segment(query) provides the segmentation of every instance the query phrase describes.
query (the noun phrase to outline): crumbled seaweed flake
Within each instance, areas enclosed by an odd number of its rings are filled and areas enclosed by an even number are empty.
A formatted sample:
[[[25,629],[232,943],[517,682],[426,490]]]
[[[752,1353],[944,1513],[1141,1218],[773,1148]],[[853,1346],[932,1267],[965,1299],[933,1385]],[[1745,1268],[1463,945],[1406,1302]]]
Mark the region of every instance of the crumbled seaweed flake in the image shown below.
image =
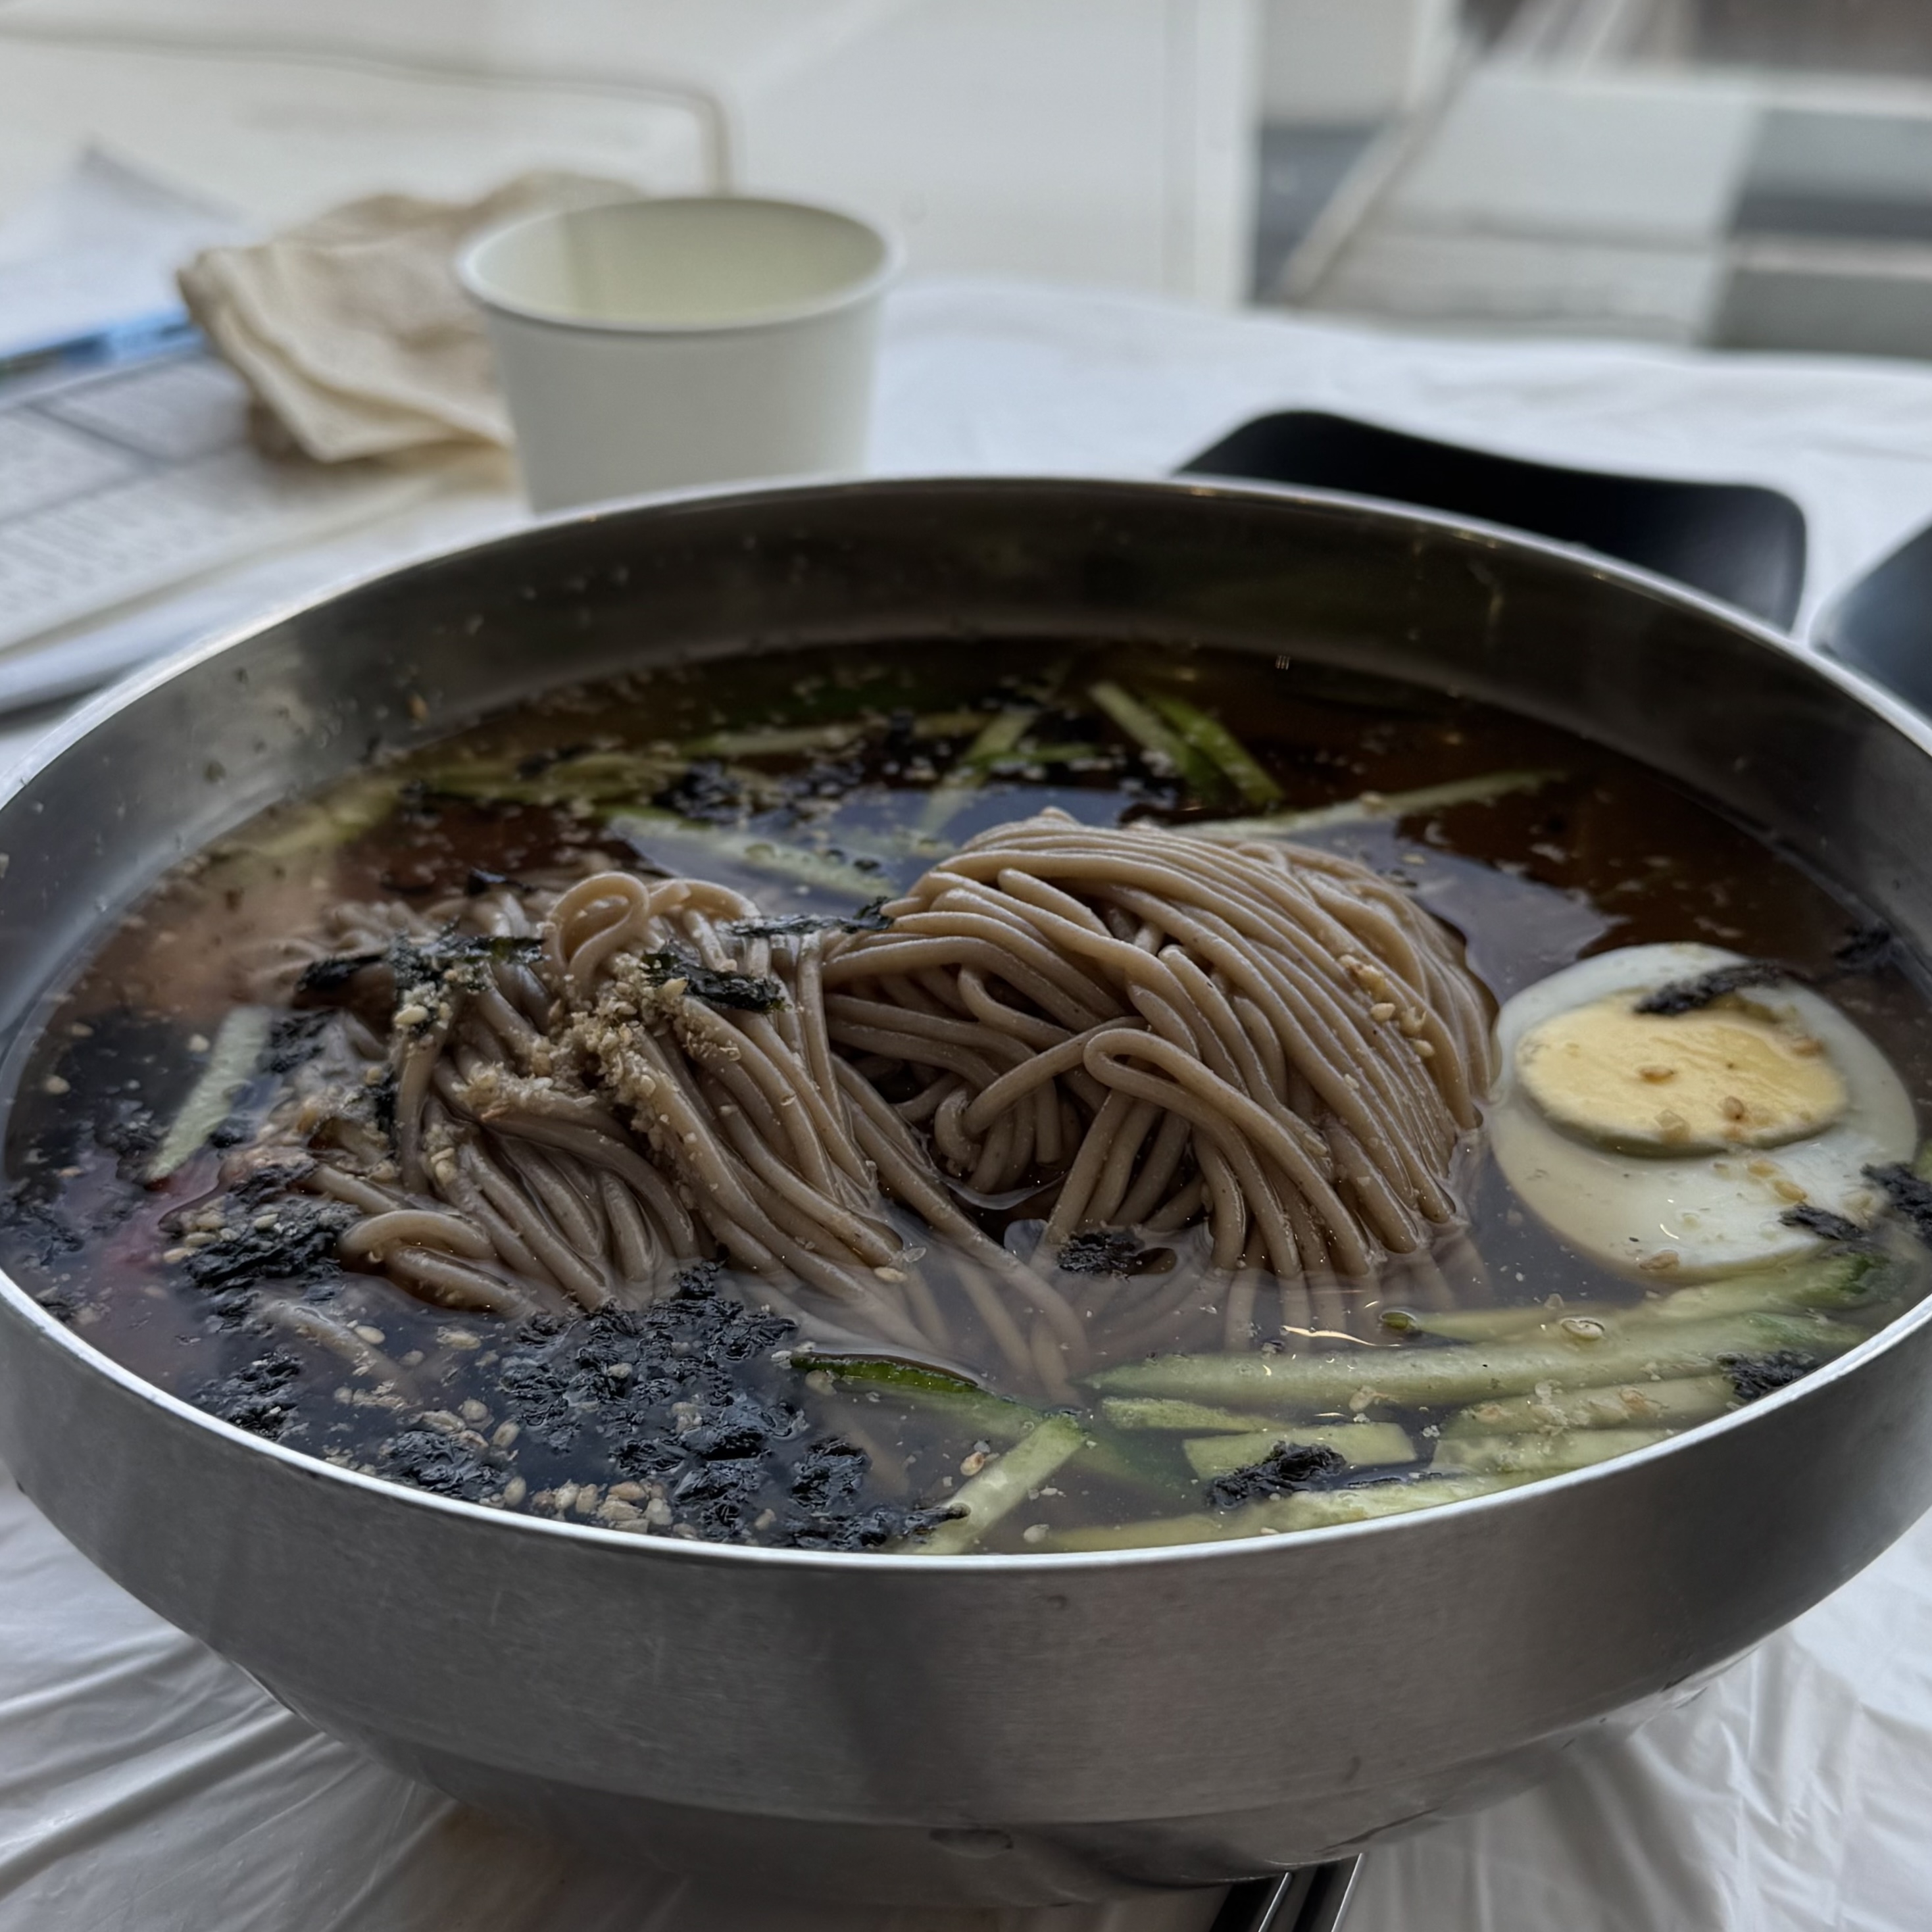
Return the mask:
[[[1865,973],[1875,970],[1890,958],[1896,946],[1896,937],[1890,928],[1881,923],[1875,922],[1856,926],[1834,950],[1832,957],[1838,966],[1848,973]]]
[[[860,1494],[869,1469],[870,1459],[864,1450],[841,1437],[820,1438],[808,1448],[794,1468],[790,1486],[793,1496],[810,1512],[821,1515],[853,1502]]]
[[[1634,1010],[1640,1014],[1675,1017],[1702,1010],[1722,999],[1749,988],[1767,987],[1788,982],[1792,975],[1784,968],[1769,962],[1746,961],[1660,986],[1637,1003]]]
[[[296,990],[298,997],[326,998],[341,993],[361,972],[383,963],[386,954],[377,952],[329,956],[314,961],[304,968],[297,980]]]
[[[22,1242],[31,1258],[43,1268],[52,1268],[59,1258],[79,1252],[85,1244],[85,1235],[46,1195],[43,1183],[28,1181],[15,1184],[0,1201],[0,1227]]]
[[[730,922],[724,929],[737,937],[770,939],[803,936],[830,930],[855,934],[887,931],[892,922],[882,910],[888,902],[883,896],[868,902],[848,915],[818,915],[800,914]]]
[[[345,994],[357,975],[375,966],[388,966],[398,989],[430,985],[448,976],[476,990],[491,966],[538,958],[544,947],[539,939],[505,933],[460,933],[452,925],[424,940],[399,934],[382,952],[339,952],[308,963],[296,984],[296,999],[328,1004]]]
[[[451,927],[427,939],[399,937],[392,942],[385,957],[392,967],[398,990],[451,978],[473,989],[482,988],[490,967],[497,964],[528,963],[541,956],[542,941],[534,936],[466,934]]]
[[[292,1187],[298,1185],[311,1173],[316,1164],[312,1157],[300,1153],[285,1151],[267,1164],[254,1167],[235,1181],[222,1198],[224,1208],[255,1210],[279,1200]]]
[[[149,1107],[125,1095],[109,1097],[96,1117],[93,1132],[96,1144],[117,1157],[123,1177],[132,1178],[137,1170],[143,1170],[164,1137],[164,1127]]]
[[[757,1012],[767,1012],[784,1004],[784,988],[776,978],[716,970],[706,967],[685,950],[670,946],[643,956],[641,962],[647,978],[657,985],[682,981],[686,994],[713,1006]]]
[[[815,759],[802,769],[778,780],[782,824],[795,825],[811,820],[820,801],[844,799],[866,781],[863,760],[856,757],[842,759]]]
[[[752,1394],[741,1390],[732,1396],[715,1418],[683,1433],[682,1439],[687,1450],[707,1460],[730,1460],[759,1456],[772,1442],[785,1439],[794,1432],[799,1420],[796,1410],[771,1408]]]
[[[527,754],[514,766],[514,776],[520,781],[528,782],[541,776],[560,765],[584,758],[598,748],[593,743],[581,742]]]
[[[716,1541],[758,1540],[821,1550],[874,1548],[910,1534],[928,1519],[920,1512],[870,1504],[863,1493],[870,1466],[863,1452],[839,1436],[812,1434],[804,1414],[788,1399],[796,1372],[774,1358],[796,1334],[789,1320],[749,1306],[724,1290],[717,1263],[698,1262],[682,1270],[670,1291],[641,1310],[612,1305],[578,1322],[536,1318],[520,1325],[498,1370],[492,1412],[518,1424],[518,1466],[532,1492],[585,1477],[648,1485],[660,1514],[651,1527]]]
[[[962,1513],[956,1508],[910,1509],[883,1504],[842,1517],[809,1516],[787,1520],[779,1525],[771,1539],[779,1546],[814,1551],[852,1552],[874,1551],[925,1534]]]
[[[1868,1231],[1856,1222],[1834,1212],[1809,1203],[1802,1203],[1786,1210],[1779,1216],[1782,1224],[1803,1230],[1833,1242],[1862,1245],[1869,1241]]]
[[[723,1534],[736,1532],[746,1512],[746,1506],[763,1486],[766,1474],[761,1461],[755,1458],[721,1458],[698,1462],[688,1469],[670,1491],[672,1505],[702,1531],[708,1528]]]
[[[436,1493],[475,1502],[502,1487],[502,1472],[485,1456],[455,1438],[434,1430],[418,1429],[403,1431],[382,1442],[377,1453],[377,1469],[384,1477]]]
[[[308,1009],[278,1014],[271,1021],[268,1036],[256,1064],[260,1072],[286,1076],[314,1058],[322,1050],[329,1016],[326,1010]]]
[[[1723,1365],[1740,1402],[1748,1403],[1787,1386],[1809,1373],[1816,1365],[1814,1359],[1792,1351],[1780,1351],[1762,1358],[1730,1360]]]
[[[1932,1246],[1932,1184],[1920,1178],[1908,1166],[1900,1164],[1865,1167],[1863,1174],[1882,1190],[1894,1208],[1921,1241]]]
[[[1064,1272],[1091,1275],[1125,1275],[1132,1273],[1145,1251],[1135,1236],[1121,1229],[1090,1231],[1073,1235],[1062,1246],[1058,1257],[1058,1266]]]
[[[226,1238],[194,1251],[182,1265],[194,1286],[209,1293],[251,1287],[270,1281],[308,1283],[322,1275],[332,1279],[340,1272],[334,1252],[341,1233],[358,1218],[356,1210],[342,1203],[284,1200],[275,1208],[275,1221],[266,1228],[255,1227],[251,1216]]]
[[[542,1445],[560,1453],[568,1450],[578,1438],[580,1412],[571,1404],[563,1378],[538,1356],[518,1351],[508,1354],[499,1373],[498,1390],[503,1412]]]
[[[695,760],[675,782],[656,794],[650,801],[654,807],[699,823],[730,824],[744,815],[750,805],[742,780],[723,764],[711,758]]]
[[[294,1357],[281,1350],[270,1350],[224,1379],[195,1394],[195,1404],[220,1419],[272,1441],[279,1439],[296,1417],[296,1403],[288,1387],[299,1374],[299,1364]]]
[[[1337,1451],[1325,1446],[1280,1444],[1259,1462],[1216,1478],[1206,1486],[1206,1498],[1211,1507],[1226,1508],[1262,1498],[1330,1485],[1334,1478],[1347,1474],[1350,1465]]]
[[[400,1072],[393,1065],[384,1067],[380,1078],[366,1090],[373,1123],[382,1136],[393,1142],[396,1134]]]

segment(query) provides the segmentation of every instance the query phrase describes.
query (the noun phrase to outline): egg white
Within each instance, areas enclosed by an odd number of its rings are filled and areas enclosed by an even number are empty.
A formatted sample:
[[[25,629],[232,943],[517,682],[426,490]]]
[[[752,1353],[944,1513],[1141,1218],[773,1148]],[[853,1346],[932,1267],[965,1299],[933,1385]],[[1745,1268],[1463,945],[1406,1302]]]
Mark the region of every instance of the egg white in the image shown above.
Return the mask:
[[[1522,1202],[1568,1245],[1607,1268],[1649,1281],[1691,1281],[1798,1258],[1818,1248],[1819,1237],[1783,1222],[1795,1186],[1807,1202],[1862,1222],[1870,1220],[1881,1203],[1864,1167],[1910,1160],[1917,1141],[1914,1107],[1900,1079],[1880,1048],[1830,1002],[1793,982],[1750,991],[1750,1002],[1766,1012],[1790,1019],[1820,1041],[1848,1090],[1848,1105],[1833,1122],[1814,1135],[1761,1152],[1744,1150],[1683,1155],[1618,1152],[1556,1126],[1526,1093],[1516,1069],[1516,1050],[1526,1034],[1552,1016],[1621,994],[1646,991],[1741,962],[1741,955],[1697,944],[1670,944],[1628,948],[1588,958],[1522,991],[1503,1006],[1495,1028],[1498,1077],[1488,1118],[1490,1144],[1501,1170]]]

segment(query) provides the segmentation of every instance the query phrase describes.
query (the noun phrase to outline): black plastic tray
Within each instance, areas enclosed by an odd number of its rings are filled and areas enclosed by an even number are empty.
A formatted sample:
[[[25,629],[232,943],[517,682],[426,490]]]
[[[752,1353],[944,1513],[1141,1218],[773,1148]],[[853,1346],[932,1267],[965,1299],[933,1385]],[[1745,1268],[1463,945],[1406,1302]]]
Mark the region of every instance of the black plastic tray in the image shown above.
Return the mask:
[[[1578,545],[1666,575],[1789,629],[1799,608],[1806,570],[1807,526],[1798,506],[1778,491],[1754,485],[1660,479],[1551,466],[1434,441],[1322,412],[1292,411],[1263,416],[1246,424],[1184,465],[1180,472],[1265,481],[1351,491],[1505,525]]]
[[[1919,532],[1832,602],[1812,629],[1812,639],[1823,651],[1871,676],[1922,712],[1932,713],[1932,526]]]

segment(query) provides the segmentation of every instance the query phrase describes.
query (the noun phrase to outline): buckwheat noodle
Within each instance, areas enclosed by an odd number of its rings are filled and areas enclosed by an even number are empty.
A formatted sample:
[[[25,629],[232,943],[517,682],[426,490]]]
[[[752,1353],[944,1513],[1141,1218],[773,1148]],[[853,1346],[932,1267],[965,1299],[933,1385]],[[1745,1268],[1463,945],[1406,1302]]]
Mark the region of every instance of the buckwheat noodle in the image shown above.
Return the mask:
[[[1096,829],[1054,812],[989,831],[931,869],[872,931],[764,918],[752,900],[696,878],[646,878],[616,865],[432,905],[343,904],[284,962],[342,1003],[331,1047],[268,1137],[312,1156],[305,1184],[356,1213],[340,1254],[430,1303],[517,1318],[646,1301],[683,1262],[712,1256],[751,1274],[808,1334],[946,1360],[989,1346],[1012,1375],[1062,1397],[1093,1356],[1147,1348],[1211,1288],[1227,1346],[1346,1328],[1350,1295],[1396,1270],[1426,1296],[1446,1294],[1432,1252],[1460,1253],[1455,1177],[1488,1077],[1484,1001],[1451,938],[1403,891],[1346,858],[1283,844],[1220,845],[1152,826]],[[1171,1274],[1121,1292],[1129,1264],[1095,1266],[1090,1244],[1107,1230],[1172,1246]],[[1017,1252],[986,1233],[974,1210],[1022,1204],[1037,1245]]]

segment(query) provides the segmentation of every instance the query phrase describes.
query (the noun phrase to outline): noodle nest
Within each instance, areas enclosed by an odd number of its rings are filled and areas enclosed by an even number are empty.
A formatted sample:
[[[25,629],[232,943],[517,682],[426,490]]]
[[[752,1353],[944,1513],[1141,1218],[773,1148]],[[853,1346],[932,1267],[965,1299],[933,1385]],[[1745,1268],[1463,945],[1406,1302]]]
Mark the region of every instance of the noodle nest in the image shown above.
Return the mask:
[[[1184,1310],[1207,1306],[1235,1348],[1348,1324],[1351,1300],[1396,1271],[1442,1294],[1438,1262],[1460,1252],[1457,1168],[1472,1143],[1488,1074],[1485,1002],[1453,938],[1402,890],[1347,858],[1285,844],[1224,845],[1148,825],[1096,829],[1052,812],[988,831],[932,868],[872,923],[773,918],[722,886],[611,866],[429,906],[349,904],[289,953],[278,991],[340,1008],[334,1034],[252,1157],[308,1159],[304,1184],[354,1209],[342,1256],[431,1302],[517,1318],[649,1300],[683,1262],[711,1256],[759,1278],[760,1295],[820,1342],[1004,1369],[1060,1396],[1092,1361],[1166,1341]]]

